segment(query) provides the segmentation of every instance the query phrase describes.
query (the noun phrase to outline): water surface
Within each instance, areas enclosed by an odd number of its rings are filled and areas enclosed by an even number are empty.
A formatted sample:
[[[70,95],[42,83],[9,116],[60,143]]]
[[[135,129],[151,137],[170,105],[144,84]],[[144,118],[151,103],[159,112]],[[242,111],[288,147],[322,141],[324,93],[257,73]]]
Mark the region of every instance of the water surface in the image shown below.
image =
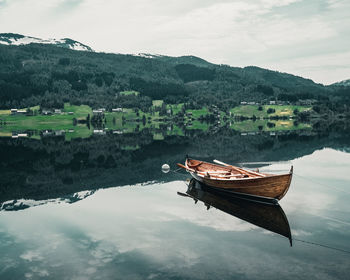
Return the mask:
[[[15,151],[19,159],[9,158],[2,161],[0,228],[0,279],[280,279],[346,279],[350,266],[350,183],[350,159],[346,135],[294,135],[275,137],[266,136],[250,137],[238,135],[220,137],[212,136],[193,138],[194,144],[185,139],[168,139],[162,142],[152,142],[142,145],[139,151],[119,151],[117,139],[101,138],[73,143],[36,141],[1,142],[2,151],[8,150]],[[176,192],[187,192],[189,174],[161,173],[160,166],[167,161],[175,169],[174,162],[184,160],[184,155],[189,152],[205,159],[219,159],[232,162],[247,161],[275,161],[270,164],[256,164],[262,170],[288,170],[292,164],[295,172],[289,192],[280,204],[288,220],[293,240],[292,248],[287,238],[252,224],[212,207],[207,210],[207,205],[200,201],[196,204],[192,198],[180,196]],[[20,153],[32,161],[26,167],[21,160]],[[231,143],[225,147],[222,142]],[[203,146],[194,148],[196,143]],[[65,153],[70,148],[73,153]],[[241,151],[236,149],[240,143]],[[18,177],[11,176],[17,172]],[[217,153],[212,152],[216,147]]]

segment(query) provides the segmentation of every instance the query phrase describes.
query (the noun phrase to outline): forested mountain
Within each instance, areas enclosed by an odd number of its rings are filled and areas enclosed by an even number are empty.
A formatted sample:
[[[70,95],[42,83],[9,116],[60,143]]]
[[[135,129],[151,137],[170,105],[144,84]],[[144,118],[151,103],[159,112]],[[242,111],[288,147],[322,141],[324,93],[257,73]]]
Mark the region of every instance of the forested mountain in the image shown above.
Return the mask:
[[[347,88],[317,84],[310,80],[284,73],[253,67],[238,68],[225,65],[216,65],[199,58],[192,56],[173,57],[157,55],[133,55],[113,54],[79,51],[57,47],[57,45],[32,43],[27,45],[0,45],[0,108],[21,108],[40,104],[45,107],[62,107],[64,102],[70,102],[74,104],[85,104],[95,107],[137,107],[146,110],[150,107],[152,99],[162,99],[168,103],[188,102],[192,106],[196,107],[215,104],[224,110],[238,104],[242,101],[261,101],[278,100],[295,102],[301,99],[315,100],[343,104],[350,103],[350,94]],[[118,93],[125,90],[135,90],[142,94],[125,96]]]

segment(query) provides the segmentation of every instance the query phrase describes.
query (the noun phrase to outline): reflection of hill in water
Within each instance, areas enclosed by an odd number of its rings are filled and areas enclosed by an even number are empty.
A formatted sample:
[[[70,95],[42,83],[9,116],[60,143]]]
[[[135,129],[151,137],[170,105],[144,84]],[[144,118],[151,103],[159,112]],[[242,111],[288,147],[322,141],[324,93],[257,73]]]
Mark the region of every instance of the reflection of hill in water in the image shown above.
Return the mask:
[[[0,202],[13,199],[25,198],[30,199],[44,199],[60,197],[83,190],[105,187],[126,185],[156,180],[168,181],[179,177],[173,173],[164,174],[160,172],[160,166],[167,161],[173,168],[175,163],[183,161],[186,154],[208,160],[216,158],[229,162],[284,160],[289,160],[309,154],[318,149],[325,147],[337,149],[349,149],[350,137],[348,131],[326,131],[318,133],[312,131],[287,133],[274,136],[268,134],[248,135],[244,136],[229,129],[222,129],[213,134],[208,134],[195,132],[185,137],[168,137],[161,141],[154,141],[152,134],[143,131],[137,134],[96,136],[86,139],[76,139],[66,143],[62,138],[48,138],[41,141],[26,139],[0,139],[0,170],[1,174],[0,185]],[[140,146],[139,150],[124,150],[125,145]]]
[[[17,200],[17,199],[6,201],[1,204],[0,205],[0,211],[15,211],[22,210],[26,209],[30,207],[33,207],[45,204],[55,204],[66,203],[70,204],[82,200],[91,195],[96,191],[82,191],[77,193],[76,193],[57,198],[51,199],[42,200],[22,199]]]

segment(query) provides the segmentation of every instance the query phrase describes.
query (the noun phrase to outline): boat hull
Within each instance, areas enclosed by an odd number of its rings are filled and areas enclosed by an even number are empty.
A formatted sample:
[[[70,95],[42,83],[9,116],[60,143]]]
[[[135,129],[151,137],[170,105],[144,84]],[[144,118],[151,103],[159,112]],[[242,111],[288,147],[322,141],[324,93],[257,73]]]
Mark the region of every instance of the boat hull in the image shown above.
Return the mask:
[[[193,172],[190,172],[193,178],[202,183],[208,186],[227,191],[248,195],[261,197],[265,197],[273,199],[281,200],[287,192],[289,188],[291,181],[292,177],[292,173],[280,175],[276,175],[264,177],[256,178],[248,178],[228,180],[222,180],[214,178],[210,178],[201,176]]]

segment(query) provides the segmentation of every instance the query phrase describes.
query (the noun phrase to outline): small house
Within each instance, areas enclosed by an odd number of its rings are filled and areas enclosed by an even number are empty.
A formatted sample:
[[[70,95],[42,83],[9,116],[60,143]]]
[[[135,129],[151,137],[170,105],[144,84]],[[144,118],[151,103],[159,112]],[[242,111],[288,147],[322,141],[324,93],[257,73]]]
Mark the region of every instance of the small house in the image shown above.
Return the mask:
[[[102,129],[94,129],[93,132],[93,134],[98,135],[104,135],[107,133]]]
[[[93,115],[101,115],[104,113],[99,109],[95,110],[93,110]]]
[[[26,133],[18,133],[18,137],[28,137],[28,134]]]
[[[45,130],[41,132],[41,135],[44,137],[52,136],[53,132],[50,130]]]
[[[55,136],[61,136],[65,135],[65,130],[55,130],[54,133]]]
[[[11,109],[11,114],[13,115],[17,114],[18,109]]]
[[[116,134],[123,134],[123,131],[121,130],[113,130],[113,132],[111,133]]]
[[[52,115],[52,111],[48,110],[43,110],[42,113],[42,115]]]
[[[17,110],[17,114],[26,114],[27,112],[27,110],[23,109],[21,110]]]

